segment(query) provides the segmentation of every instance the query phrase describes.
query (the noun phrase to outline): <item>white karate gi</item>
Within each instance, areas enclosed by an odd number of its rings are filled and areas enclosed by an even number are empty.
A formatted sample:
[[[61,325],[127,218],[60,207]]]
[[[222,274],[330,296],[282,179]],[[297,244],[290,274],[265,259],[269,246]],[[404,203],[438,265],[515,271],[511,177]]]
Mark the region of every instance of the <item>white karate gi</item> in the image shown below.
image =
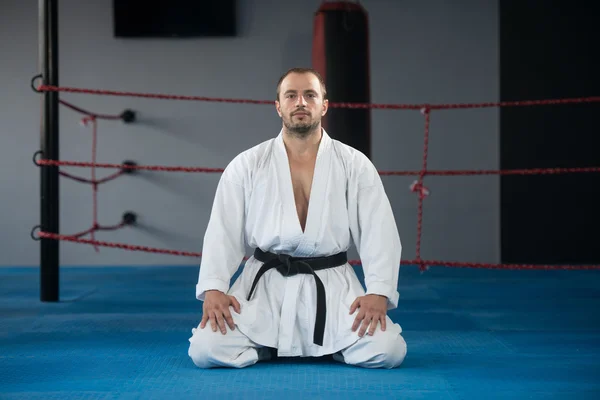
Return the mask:
[[[305,231],[303,232],[297,215],[289,165],[282,134],[241,153],[230,162],[223,173],[218,186],[202,249],[203,253],[196,290],[196,298],[203,301],[206,290],[215,289],[236,297],[242,307],[240,315],[229,307],[237,329],[224,335],[218,330],[213,333],[209,322],[204,329],[195,328],[190,339],[189,355],[198,367],[224,366],[243,367],[268,357],[261,347],[276,348],[279,356],[319,356],[331,354],[340,361],[367,367],[396,367],[404,360],[407,345],[401,335],[402,329],[387,317],[387,330],[382,332],[379,325],[374,335],[361,338],[351,328],[357,312],[349,315],[349,309],[354,300],[365,293],[351,265],[315,271],[326,287],[326,323],[323,346],[314,345],[313,339],[316,311],[316,289],[314,277],[306,274],[284,277],[274,269],[267,271],[261,278],[250,301],[246,300],[255,276],[262,263],[250,256],[237,280],[230,289],[230,280],[245,256],[245,245],[276,253],[284,253],[296,257],[325,256],[349,250],[353,240],[360,255],[368,294],[379,294],[388,297],[388,310],[397,307],[398,299],[397,285],[401,255],[401,244],[393,213],[379,175],[371,161],[362,153],[332,138],[323,130],[316,161]]]

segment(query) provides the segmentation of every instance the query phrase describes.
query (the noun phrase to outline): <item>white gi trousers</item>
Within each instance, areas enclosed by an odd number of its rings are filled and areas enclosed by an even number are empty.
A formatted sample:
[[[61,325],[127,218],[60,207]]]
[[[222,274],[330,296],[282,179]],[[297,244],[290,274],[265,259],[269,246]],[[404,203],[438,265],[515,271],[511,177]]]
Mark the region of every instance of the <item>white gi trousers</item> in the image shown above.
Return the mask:
[[[253,365],[260,361],[265,361],[271,358],[270,349],[257,344],[248,339],[238,328],[232,330],[227,326],[225,335],[218,329],[214,333],[209,321],[203,330],[199,327],[192,329],[193,336],[189,339],[190,344],[188,354],[196,366],[200,368],[209,368],[222,367],[241,368]],[[401,328],[387,317],[386,331],[382,331],[379,325],[372,336],[366,334],[362,337],[358,337],[358,329],[356,333],[358,340],[351,345],[337,353],[333,354],[333,360],[362,368],[382,368],[391,369],[401,365],[407,353],[407,345],[401,334]]]

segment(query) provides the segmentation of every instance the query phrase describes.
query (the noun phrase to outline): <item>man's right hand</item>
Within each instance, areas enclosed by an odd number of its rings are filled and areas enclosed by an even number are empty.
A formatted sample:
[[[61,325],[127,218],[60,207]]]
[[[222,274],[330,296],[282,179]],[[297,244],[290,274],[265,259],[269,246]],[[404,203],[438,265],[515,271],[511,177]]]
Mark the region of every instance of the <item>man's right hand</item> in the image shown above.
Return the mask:
[[[232,331],[235,326],[229,308],[232,305],[237,313],[241,313],[241,308],[239,303],[235,297],[227,295],[221,291],[215,290],[206,291],[203,307],[203,316],[201,322],[200,328],[204,329],[209,319],[213,332],[216,332],[218,326],[222,334],[226,334],[226,331],[225,320]]]

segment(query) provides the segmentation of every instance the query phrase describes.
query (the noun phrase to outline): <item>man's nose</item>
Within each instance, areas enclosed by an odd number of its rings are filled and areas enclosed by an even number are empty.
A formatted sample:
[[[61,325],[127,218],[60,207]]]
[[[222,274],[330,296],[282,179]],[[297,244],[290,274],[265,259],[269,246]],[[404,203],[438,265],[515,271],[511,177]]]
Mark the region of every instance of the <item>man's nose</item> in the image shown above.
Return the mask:
[[[306,105],[306,102],[303,96],[298,96],[297,106],[302,106]]]

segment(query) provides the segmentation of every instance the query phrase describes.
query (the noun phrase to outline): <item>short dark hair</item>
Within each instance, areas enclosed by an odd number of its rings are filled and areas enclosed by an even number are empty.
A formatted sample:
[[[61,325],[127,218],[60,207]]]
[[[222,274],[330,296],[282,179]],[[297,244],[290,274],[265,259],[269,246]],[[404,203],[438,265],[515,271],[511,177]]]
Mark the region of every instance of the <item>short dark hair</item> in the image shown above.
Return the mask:
[[[286,71],[279,79],[277,84],[276,95],[276,100],[279,100],[280,88],[283,81],[289,74],[293,73],[297,73],[301,74],[310,73],[316,76],[320,83],[321,88],[323,95],[323,99],[327,99],[327,92],[325,82],[323,78],[319,72],[312,68],[306,67],[295,67]]]

